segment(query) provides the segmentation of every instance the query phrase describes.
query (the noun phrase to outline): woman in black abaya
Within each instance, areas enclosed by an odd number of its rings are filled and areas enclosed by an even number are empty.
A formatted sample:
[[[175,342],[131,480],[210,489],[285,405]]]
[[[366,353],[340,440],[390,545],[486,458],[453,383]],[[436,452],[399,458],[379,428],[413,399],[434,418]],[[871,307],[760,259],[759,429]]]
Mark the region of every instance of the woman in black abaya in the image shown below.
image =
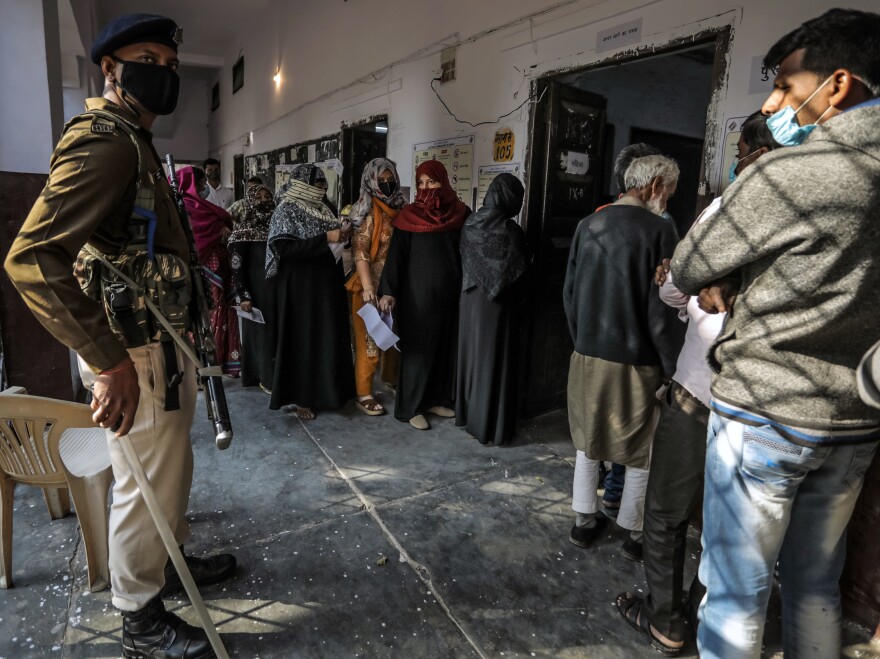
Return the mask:
[[[349,232],[348,227],[339,222],[322,200],[326,190],[326,180],[321,170],[313,165],[300,165],[293,171],[290,185],[282,194],[270,224],[266,254],[266,278],[275,282],[277,292],[276,351],[269,409],[278,409],[287,404],[295,404],[297,417],[306,420],[315,418],[314,409],[337,409],[354,395],[354,377],[343,266],[331,247],[335,245],[338,253]]]
[[[404,206],[392,223],[395,228],[380,285],[380,310],[387,311],[393,309],[396,317],[401,350],[397,393],[394,412],[396,418],[422,430],[430,428],[424,413],[453,418],[454,375],[458,324],[458,301],[461,285],[461,262],[459,244],[461,228],[470,211],[450,186],[445,168],[440,162],[432,160],[420,164],[416,173],[418,188],[415,202]]]
[[[483,444],[501,445],[509,441],[515,433],[517,410],[517,368],[523,275],[529,263],[529,255],[523,231],[513,218],[520,212],[523,203],[524,191],[522,183],[512,174],[504,173],[496,177],[488,189],[482,208],[467,219],[462,231],[461,242],[463,281],[460,304],[459,343],[456,383],[456,424],[463,427]]]
[[[271,218],[275,207],[271,192],[265,186],[258,184],[248,189],[244,202],[244,212],[229,238],[228,244],[231,255],[232,281],[243,311],[249,312],[256,308],[263,314],[265,325],[249,320],[242,321],[241,348],[241,371],[242,387],[260,386],[267,394],[273,382],[273,364],[275,357],[275,306],[277,298],[274,281],[265,279],[266,245]]]

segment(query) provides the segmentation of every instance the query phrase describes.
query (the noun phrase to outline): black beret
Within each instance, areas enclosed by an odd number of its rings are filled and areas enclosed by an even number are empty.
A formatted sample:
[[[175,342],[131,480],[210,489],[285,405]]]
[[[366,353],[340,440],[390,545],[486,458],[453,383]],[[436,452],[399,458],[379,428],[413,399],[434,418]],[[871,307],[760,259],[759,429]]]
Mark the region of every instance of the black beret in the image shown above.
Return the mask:
[[[90,53],[92,62],[99,65],[103,55],[110,55],[118,49],[136,43],[157,43],[165,45],[177,52],[178,46],[182,41],[182,31],[172,19],[158,15],[137,13],[119,16],[110,21],[101,31],[92,46]]]

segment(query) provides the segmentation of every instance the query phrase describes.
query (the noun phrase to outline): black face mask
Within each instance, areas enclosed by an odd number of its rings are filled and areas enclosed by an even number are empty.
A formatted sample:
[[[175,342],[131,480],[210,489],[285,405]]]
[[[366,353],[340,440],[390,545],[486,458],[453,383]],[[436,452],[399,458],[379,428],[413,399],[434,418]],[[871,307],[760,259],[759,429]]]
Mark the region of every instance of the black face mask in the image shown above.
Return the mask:
[[[378,183],[379,189],[384,197],[389,198],[397,189],[397,182],[393,180],[388,181],[382,181]]]
[[[117,84],[125,93],[134,97],[148,111],[157,115],[166,115],[173,112],[178,102],[180,79],[176,72],[166,66],[116,59],[119,63],[123,64],[121,79]]]
[[[258,212],[266,213],[270,212],[274,210],[274,201],[263,201],[255,203],[255,207]]]
[[[207,178],[210,180],[214,181],[218,181],[220,178],[220,174],[219,170],[213,170],[211,173],[207,174]]]

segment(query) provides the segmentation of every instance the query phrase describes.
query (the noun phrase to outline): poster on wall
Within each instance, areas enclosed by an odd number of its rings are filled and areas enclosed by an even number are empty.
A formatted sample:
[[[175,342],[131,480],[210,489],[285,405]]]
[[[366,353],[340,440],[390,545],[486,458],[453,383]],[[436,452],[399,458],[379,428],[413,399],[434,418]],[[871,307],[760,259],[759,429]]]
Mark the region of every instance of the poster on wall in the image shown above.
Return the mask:
[[[422,162],[434,159],[442,163],[448,172],[450,184],[462,201],[467,204],[472,204],[473,156],[475,135],[416,144],[413,145],[414,156],[414,172]],[[417,183],[414,175],[413,182]]]
[[[474,210],[476,210],[482,207],[488,187],[497,176],[502,173],[511,173],[522,181],[522,170],[521,163],[510,163],[481,166],[478,169],[478,174],[476,204]]]
[[[323,161],[315,162],[315,166],[322,169],[328,182],[327,197],[338,209],[340,188],[339,182],[343,171],[343,166],[341,160],[334,158]]]
[[[737,145],[741,136],[743,123],[749,116],[741,116],[739,117],[732,117],[725,120],[724,129],[723,149],[721,162],[722,166],[719,176],[717,190],[722,191],[729,185],[729,173],[732,163],[737,160],[738,152]]]
[[[276,193],[280,191],[285,184],[290,180],[291,173],[296,165],[290,164],[280,164],[275,166],[275,188]]]
[[[493,160],[496,162],[509,162],[513,160],[515,144],[515,136],[512,130],[506,126],[496,131],[493,142]]]

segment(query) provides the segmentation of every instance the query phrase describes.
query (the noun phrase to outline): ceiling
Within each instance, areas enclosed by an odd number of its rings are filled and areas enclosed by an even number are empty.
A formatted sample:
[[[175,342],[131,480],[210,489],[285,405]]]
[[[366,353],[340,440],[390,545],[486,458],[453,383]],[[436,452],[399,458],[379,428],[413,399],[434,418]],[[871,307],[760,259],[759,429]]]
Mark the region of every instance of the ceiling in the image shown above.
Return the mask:
[[[223,66],[223,60],[230,43],[235,41],[236,30],[247,23],[251,17],[267,8],[272,0],[188,0],[184,3],[177,0],[90,0],[97,25],[101,27],[114,17],[125,13],[152,13],[172,17],[183,29],[184,41],[180,51],[181,63],[187,68],[217,68]],[[83,54],[68,0],[59,0],[59,17],[61,25],[62,50],[71,54]]]

